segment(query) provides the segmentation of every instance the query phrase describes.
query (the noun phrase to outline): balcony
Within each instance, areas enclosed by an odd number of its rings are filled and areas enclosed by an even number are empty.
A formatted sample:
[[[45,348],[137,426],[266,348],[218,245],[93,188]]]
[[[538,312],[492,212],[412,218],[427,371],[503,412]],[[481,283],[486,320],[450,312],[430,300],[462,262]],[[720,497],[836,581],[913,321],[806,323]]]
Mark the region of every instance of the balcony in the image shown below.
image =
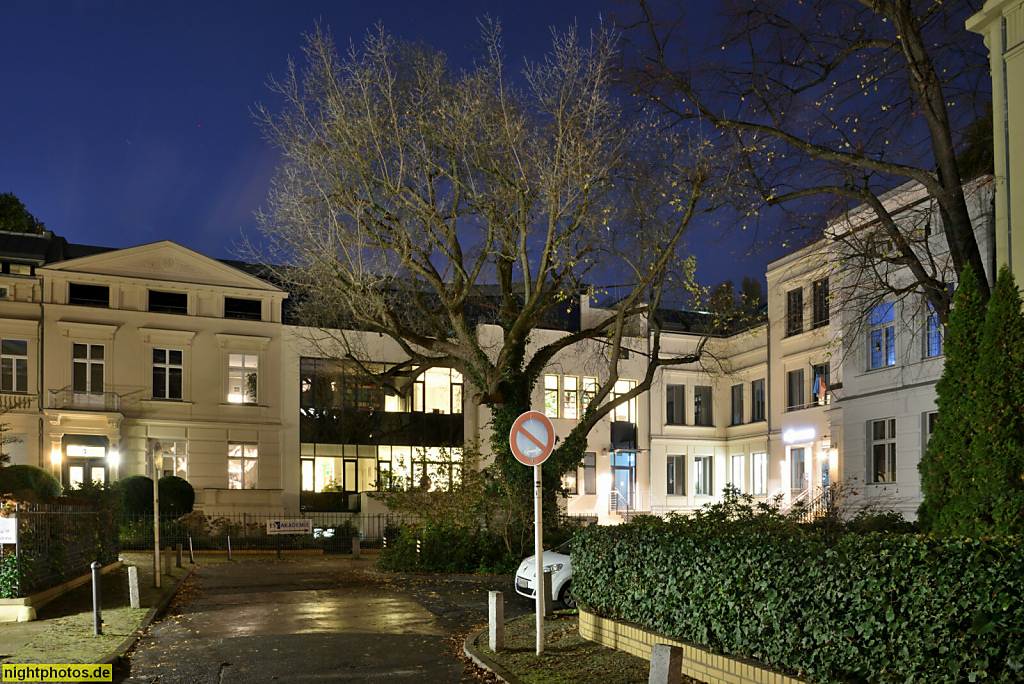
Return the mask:
[[[66,388],[57,390],[48,390],[48,400],[47,405],[48,409],[73,410],[114,413],[121,412],[121,404],[122,398],[120,394],[113,392],[84,392]]]

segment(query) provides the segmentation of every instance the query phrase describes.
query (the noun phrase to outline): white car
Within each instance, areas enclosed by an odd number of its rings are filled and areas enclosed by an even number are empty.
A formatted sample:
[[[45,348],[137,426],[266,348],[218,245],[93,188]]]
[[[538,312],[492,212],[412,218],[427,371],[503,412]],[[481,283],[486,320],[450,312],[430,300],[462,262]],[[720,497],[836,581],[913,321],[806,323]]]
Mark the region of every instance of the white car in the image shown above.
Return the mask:
[[[552,595],[567,608],[576,608],[576,601],[572,598],[571,587],[572,572],[570,552],[571,548],[571,539],[557,547],[543,552],[544,571],[550,571],[552,575]],[[514,583],[516,592],[530,599],[534,599],[536,595],[536,556],[530,556],[522,561],[516,572]]]

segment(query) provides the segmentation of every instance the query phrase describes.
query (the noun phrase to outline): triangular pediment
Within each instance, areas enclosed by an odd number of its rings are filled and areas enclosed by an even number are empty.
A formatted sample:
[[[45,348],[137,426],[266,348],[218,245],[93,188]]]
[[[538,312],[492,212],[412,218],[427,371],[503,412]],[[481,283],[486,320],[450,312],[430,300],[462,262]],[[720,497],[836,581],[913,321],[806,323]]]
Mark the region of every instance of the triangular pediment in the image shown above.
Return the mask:
[[[119,249],[47,265],[46,269],[68,273],[82,273],[117,276],[135,279],[155,280],[281,292],[281,290],[267,282],[245,272],[170,241],[163,241],[139,246]]]

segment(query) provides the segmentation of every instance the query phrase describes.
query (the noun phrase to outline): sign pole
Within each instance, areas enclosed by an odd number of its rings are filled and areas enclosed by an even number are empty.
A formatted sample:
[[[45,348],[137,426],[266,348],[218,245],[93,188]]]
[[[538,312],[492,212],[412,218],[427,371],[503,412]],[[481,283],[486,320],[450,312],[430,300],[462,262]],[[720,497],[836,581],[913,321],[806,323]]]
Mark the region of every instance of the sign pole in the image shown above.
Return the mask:
[[[542,500],[542,468],[541,464],[534,465],[535,483],[534,511],[535,515],[536,594],[536,655],[542,655],[544,648],[544,619],[545,609],[544,602],[549,599],[545,595],[545,587],[543,567]]]

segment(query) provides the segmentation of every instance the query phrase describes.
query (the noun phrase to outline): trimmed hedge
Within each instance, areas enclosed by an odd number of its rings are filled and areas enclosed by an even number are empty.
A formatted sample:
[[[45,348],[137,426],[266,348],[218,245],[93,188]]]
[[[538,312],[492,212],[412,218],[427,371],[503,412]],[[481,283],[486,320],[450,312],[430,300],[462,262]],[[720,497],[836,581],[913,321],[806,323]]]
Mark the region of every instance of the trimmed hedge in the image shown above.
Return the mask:
[[[902,534],[830,534],[799,529],[712,534],[685,533],[643,524],[583,529],[573,546],[573,593],[581,605],[603,616],[630,621],[657,632],[708,646],[715,652],[753,658],[778,669],[804,675],[810,682],[1018,682],[1024,680],[1024,550],[1021,537],[981,541]]]
[[[41,503],[61,496],[63,490],[57,478],[45,469],[31,465],[12,465],[0,468],[0,494],[9,494],[18,499],[29,499],[36,503]]]
[[[508,553],[500,536],[479,529],[440,524],[424,525],[403,525],[399,534],[395,528],[388,532],[388,545],[378,556],[377,565],[384,570],[395,571],[496,574],[512,574],[521,559]],[[421,542],[418,553],[416,541]]]

